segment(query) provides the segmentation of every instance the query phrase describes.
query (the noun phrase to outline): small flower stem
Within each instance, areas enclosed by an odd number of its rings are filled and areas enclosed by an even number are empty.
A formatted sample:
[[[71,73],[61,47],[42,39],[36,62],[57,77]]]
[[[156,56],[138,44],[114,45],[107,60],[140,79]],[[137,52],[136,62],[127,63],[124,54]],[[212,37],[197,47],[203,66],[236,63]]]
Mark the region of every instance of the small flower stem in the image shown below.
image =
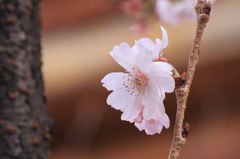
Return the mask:
[[[170,151],[168,159],[177,159],[181,150],[184,146],[186,144],[186,140],[187,139],[182,136],[183,127],[183,123],[186,106],[188,96],[197,64],[199,60],[199,55],[200,51],[199,49],[201,41],[202,36],[207,23],[209,20],[210,16],[209,16],[211,9],[211,3],[206,1],[207,0],[198,0],[197,4],[196,5],[195,10],[197,14],[197,25],[195,37],[192,49],[189,56],[189,60],[187,73],[186,78],[182,85],[178,85],[175,90],[177,101],[177,108],[175,125],[174,129],[172,145]]]

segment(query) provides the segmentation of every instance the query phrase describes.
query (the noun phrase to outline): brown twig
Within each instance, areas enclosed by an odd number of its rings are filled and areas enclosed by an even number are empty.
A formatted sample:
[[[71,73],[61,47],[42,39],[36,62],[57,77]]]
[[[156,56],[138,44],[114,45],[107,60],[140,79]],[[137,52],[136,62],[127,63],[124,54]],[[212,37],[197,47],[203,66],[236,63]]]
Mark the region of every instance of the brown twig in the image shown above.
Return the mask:
[[[175,159],[178,157],[181,150],[184,146],[186,143],[186,136],[182,136],[183,127],[183,123],[186,106],[188,96],[193,78],[195,72],[196,66],[199,60],[199,53],[200,53],[199,49],[201,41],[202,36],[207,23],[209,21],[209,17],[211,10],[211,3],[206,1],[207,0],[198,0],[198,1],[195,8],[197,15],[197,25],[195,37],[192,49],[189,56],[189,61],[186,79],[182,84],[177,86],[175,90],[177,101],[177,109],[176,118],[173,137],[172,145],[170,151],[168,159]]]

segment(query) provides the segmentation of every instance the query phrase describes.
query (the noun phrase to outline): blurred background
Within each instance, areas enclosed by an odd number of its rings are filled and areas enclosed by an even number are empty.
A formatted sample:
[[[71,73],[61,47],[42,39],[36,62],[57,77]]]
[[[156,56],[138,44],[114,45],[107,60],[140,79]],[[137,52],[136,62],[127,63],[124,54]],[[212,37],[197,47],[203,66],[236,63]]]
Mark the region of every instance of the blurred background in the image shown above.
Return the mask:
[[[123,15],[118,6],[119,0],[91,0],[87,1],[79,0],[42,0],[42,12],[43,28],[42,47],[44,64],[43,68],[48,104],[49,113],[55,121],[57,126],[52,144],[52,153],[49,159],[146,159],[166,159],[171,145],[176,108],[175,93],[167,94],[165,102],[166,111],[170,118],[171,124],[170,129],[164,129],[160,135],[147,136],[145,132],[141,132],[130,123],[121,121],[120,117],[121,113],[113,109],[105,103],[109,92],[101,86],[101,80],[107,73],[124,70],[108,55],[114,45],[126,42],[132,47],[134,40],[144,37],[149,37],[153,40],[162,37],[160,29],[161,22],[152,22],[145,34],[138,34],[129,30],[133,20]],[[203,37],[200,60],[191,90],[187,108],[185,121],[190,124],[191,130],[187,143],[178,159],[240,159],[239,145],[240,141],[240,92],[240,74],[240,0],[218,0],[214,5],[210,20]],[[163,24],[169,35],[169,45],[164,51],[164,56],[181,72],[185,71],[194,35],[195,27],[195,22],[186,22],[174,27]]]

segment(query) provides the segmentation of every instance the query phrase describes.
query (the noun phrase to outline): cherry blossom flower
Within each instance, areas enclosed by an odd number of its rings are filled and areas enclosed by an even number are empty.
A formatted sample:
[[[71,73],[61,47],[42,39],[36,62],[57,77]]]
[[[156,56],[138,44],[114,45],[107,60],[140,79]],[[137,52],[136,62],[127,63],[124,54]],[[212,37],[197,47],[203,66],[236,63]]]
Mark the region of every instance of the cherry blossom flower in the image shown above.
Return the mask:
[[[101,81],[106,89],[113,92],[107,97],[107,104],[118,110],[122,111],[121,119],[130,122],[135,122],[135,126],[139,128],[139,130],[145,130],[147,134],[151,134],[160,133],[163,126],[167,128],[169,127],[169,119],[166,114],[163,102],[165,98],[165,93],[173,92],[175,84],[172,74],[172,67],[168,62],[157,61],[162,55],[162,50],[168,45],[168,38],[167,33],[163,27],[161,27],[163,34],[162,41],[156,38],[156,44],[148,38],[143,38],[135,42],[135,45],[131,48],[127,43],[122,43],[114,47],[110,54],[118,64],[122,66],[126,71],[125,73],[121,72],[115,72],[107,74]]]
[[[138,19],[139,18],[141,17],[143,13],[144,5],[143,0],[126,0],[128,1],[124,1],[121,3],[121,7],[127,16],[131,16]]]
[[[122,10],[126,15],[127,16],[132,18],[133,22],[132,27],[131,25],[130,30],[134,31],[138,33],[145,33],[147,29],[147,22],[154,12],[154,1],[150,0],[125,0],[120,2],[120,7]]]
[[[156,11],[159,17],[160,21],[173,25],[179,24],[181,22],[185,20],[191,20],[195,18],[196,16],[195,10],[195,6],[197,2],[197,0],[181,0],[177,1],[167,0],[156,0]],[[210,0],[212,4],[213,2],[214,4],[215,0]]]

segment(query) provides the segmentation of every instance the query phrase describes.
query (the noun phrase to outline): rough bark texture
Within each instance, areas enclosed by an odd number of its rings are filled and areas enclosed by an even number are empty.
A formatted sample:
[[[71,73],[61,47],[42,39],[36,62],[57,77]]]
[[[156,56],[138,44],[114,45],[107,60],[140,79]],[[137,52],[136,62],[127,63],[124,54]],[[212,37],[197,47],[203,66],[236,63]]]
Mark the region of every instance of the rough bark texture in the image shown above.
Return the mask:
[[[40,25],[39,10],[40,0],[0,0],[0,159],[46,159],[49,153],[49,138],[50,140],[53,125],[47,114],[46,105],[46,99],[44,93],[44,88],[41,69],[41,57],[40,38],[41,34]]]

